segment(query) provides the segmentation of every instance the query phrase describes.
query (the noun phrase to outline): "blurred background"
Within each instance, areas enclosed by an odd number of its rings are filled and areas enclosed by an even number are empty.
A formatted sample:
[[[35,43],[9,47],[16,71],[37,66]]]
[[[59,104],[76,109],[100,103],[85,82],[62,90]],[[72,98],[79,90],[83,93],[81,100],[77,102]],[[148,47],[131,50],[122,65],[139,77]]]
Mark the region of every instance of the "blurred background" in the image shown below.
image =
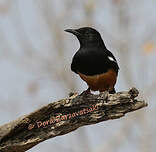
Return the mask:
[[[145,99],[149,105],[148,107],[135,112],[131,113],[120,119],[108,121],[93,125],[80,128],[73,132],[66,135],[54,138],[46,141],[32,148],[29,152],[47,152],[51,151],[56,152],[140,152],[155,152],[156,146],[156,123],[155,119],[156,111],[155,93],[156,89],[156,72],[155,68],[156,62],[156,0],[97,0],[60,0],[39,0],[35,1],[31,0],[0,0],[0,94],[0,125],[15,119],[22,115],[27,114],[51,102],[68,97],[68,93],[72,91],[80,93],[88,87],[77,75],[71,72],[70,67],[71,61],[74,54],[79,48],[79,44],[76,37],[64,32],[64,29],[71,28],[77,28],[85,26],[90,26],[96,28],[101,34],[108,49],[114,54],[118,61],[120,68],[118,79],[116,86],[117,91],[127,90],[133,86],[139,89],[141,99]]]

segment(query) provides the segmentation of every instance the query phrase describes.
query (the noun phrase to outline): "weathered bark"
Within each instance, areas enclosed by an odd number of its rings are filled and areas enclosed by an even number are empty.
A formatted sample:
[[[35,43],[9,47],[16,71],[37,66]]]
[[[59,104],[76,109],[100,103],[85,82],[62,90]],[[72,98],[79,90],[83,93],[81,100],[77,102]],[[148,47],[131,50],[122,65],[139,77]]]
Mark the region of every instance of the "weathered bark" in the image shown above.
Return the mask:
[[[0,126],[0,152],[22,152],[27,150],[41,142],[50,138],[57,136],[66,134],[82,126],[89,125],[112,119],[116,119],[121,117],[128,113],[147,106],[147,102],[146,104],[145,101],[140,101],[135,99],[139,93],[134,87],[127,92],[126,91],[122,92],[119,92],[115,94],[109,94],[108,92],[104,92],[99,95],[95,95],[82,93],[81,95],[74,94],[70,97],[56,102],[53,102],[28,115],[23,116],[16,120],[4,125]]]

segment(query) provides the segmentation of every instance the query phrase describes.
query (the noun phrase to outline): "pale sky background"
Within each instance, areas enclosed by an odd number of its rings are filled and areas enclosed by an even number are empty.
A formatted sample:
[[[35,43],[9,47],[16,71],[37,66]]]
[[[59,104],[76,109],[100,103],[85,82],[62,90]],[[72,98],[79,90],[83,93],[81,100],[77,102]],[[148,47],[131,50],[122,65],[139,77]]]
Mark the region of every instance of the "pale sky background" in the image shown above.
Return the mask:
[[[76,75],[70,71],[70,65],[72,57],[79,47],[79,43],[75,37],[64,32],[65,28],[77,28],[88,25],[84,22],[85,16],[84,6],[87,2],[83,0],[75,2],[67,12],[65,4],[67,0],[61,1],[53,0],[49,6],[48,13],[54,12],[50,22],[59,28],[64,46],[63,50],[66,51],[64,56],[60,58],[56,58],[58,54],[53,46],[58,43],[56,36],[49,32],[47,24],[44,20],[44,16],[42,12],[45,3],[40,0],[39,1],[27,0],[20,0],[10,1],[0,0],[0,7],[9,3],[7,11],[0,12],[0,41],[1,39],[0,49],[0,125],[15,119],[53,101],[67,97],[69,92],[73,90],[69,87],[63,81],[60,74],[57,78],[54,73],[49,74],[47,71],[45,61],[49,57],[55,63],[47,65],[55,69],[63,69],[74,81],[76,86],[73,91],[81,92],[87,88],[86,84]],[[69,134],[51,139],[40,144],[29,150],[29,152],[57,151],[68,152],[86,151],[95,152],[101,152],[102,146],[109,146],[109,144],[114,146],[118,139],[124,140],[121,145],[117,146],[116,150],[110,150],[107,152],[137,152],[141,151],[142,144],[151,138],[151,143],[145,146],[144,152],[155,152],[156,130],[155,116],[156,112],[155,96],[156,86],[156,72],[155,68],[156,62],[156,0],[132,0],[127,9],[130,16],[130,25],[128,35],[124,35],[119,23],[118,19],[115,15],[117,9],[113,8],[110,2],[98,1],[91,0],[89,6],[94,9],[92,17],[92,24],[101,34],[105,42],[107,47],[114,54],[118,61],[120,68],[118,79],[116,86],[117,91],[127,90],[134,86],[140,90],[140,98],[144,98],[149,104],[148,108],[127,115],[120,119],[104,122],[89,126],[83,127]],[[124,43],[128,42],[130,46],[129,51],[125,56],[124,61],[121,57],[121,54],[115,46],[119,42]],[[124,76],[124,69],[131,70],[133,80],[128,83]],[[118,134],[118,130],[126,129],[128,127],[122,126],[125,121],[130,127],[127,134]],[[34,84],[37,89],[33,95],[29,91],[29,85]],[[67,17],[60,21],[54,20],[53,16],[59,19],[65,12]],[[84,144],[80,132],[84,134],[86,141],[89,145]],[[150,53],[146,53],[146,45],[152,47]],[[140,117],[144,119],[145,123],[141,122]],[[29,51],[30,45],[32,50]],[[146,124],[144,128],[143,124]],[[140,128],[141,124],[143,128]],[[144,138],[141,137],[143,134]]]

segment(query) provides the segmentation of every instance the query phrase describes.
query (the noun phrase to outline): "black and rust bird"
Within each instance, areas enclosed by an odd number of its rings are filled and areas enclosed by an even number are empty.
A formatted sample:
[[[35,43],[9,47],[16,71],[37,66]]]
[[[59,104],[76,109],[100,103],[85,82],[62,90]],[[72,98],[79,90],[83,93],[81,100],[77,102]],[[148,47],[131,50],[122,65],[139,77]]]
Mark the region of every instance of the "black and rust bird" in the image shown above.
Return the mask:
[[[87,92],[90,92],[90,90],[103,92],[104,91],[109,91],[109,93],[115,93],[115,91],[114,87],[117,79],[119,68],[117,61],[113,55],[106,47],[101,37],[100,33],[96,30],[90,27],[82,27],[84,28],[74,29],[67,29],[64,31],[74,34],[78,39],[80,43],[80,48],[73,57],[71,66],[71,70],[77,74],[87,83],[89,88],[88,87]]]

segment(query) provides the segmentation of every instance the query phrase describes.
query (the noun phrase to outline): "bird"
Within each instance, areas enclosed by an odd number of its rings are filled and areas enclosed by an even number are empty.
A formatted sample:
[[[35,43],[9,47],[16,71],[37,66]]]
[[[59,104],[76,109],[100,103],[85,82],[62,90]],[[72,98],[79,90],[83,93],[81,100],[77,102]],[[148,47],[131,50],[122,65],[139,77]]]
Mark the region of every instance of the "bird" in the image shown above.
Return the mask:
[[[112,94],[117,92],[116,91],[114,87],[116,83],[119,70],[119,66],[116,59],[112,53],[107,49],[101,36],[99,32],[95,29],[91,27],[80,27],[82,28],[74,29],[67,29],[63,31],[71,33],[76,36],[80,44],[80,47],[73,57],[72,60],[71,66],[71,70],[80,76],[81,79],[87,83],[88,87],[87,91],[85,92],[89,93],[92,91],[97,91],[102,92],[107,91]]]

